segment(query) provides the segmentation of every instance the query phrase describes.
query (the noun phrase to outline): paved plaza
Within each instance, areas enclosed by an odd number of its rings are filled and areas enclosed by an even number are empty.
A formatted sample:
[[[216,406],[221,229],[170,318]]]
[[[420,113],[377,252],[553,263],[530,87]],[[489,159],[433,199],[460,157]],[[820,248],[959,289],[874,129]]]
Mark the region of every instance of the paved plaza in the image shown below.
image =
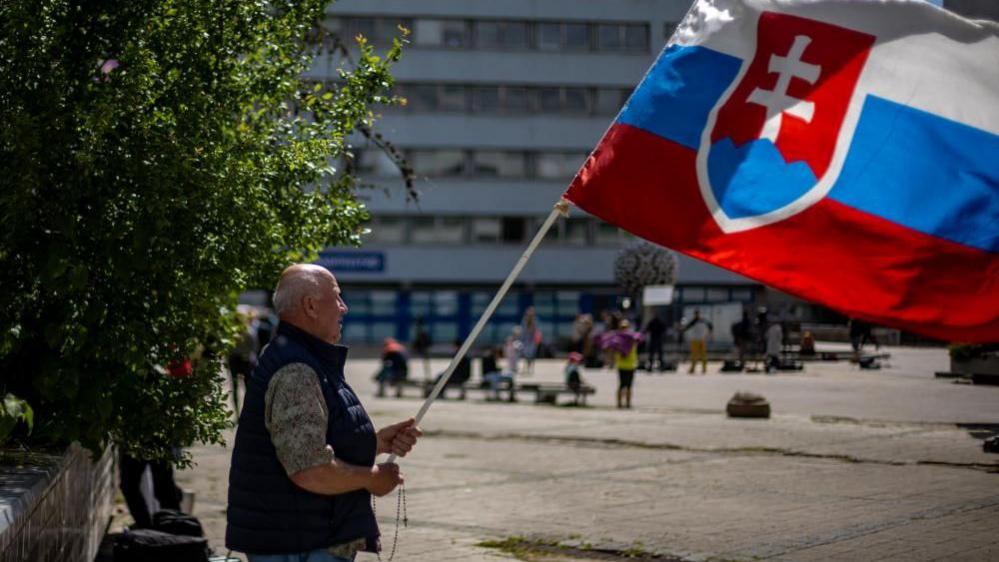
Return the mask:
[[[721,375],[715,362],[706,376],[674,373],[637,376],[633,410],[614,408],[616,373],[589,369],[584,377],[598,389],[587,407],[534,405],[525,394],[517,404],[487,402],[476,392],[465,401],[449,400],[436,403],[422,425],[428,435],[403,462],[409,526],[399,532],[397,561],[567,560],[999,560],[999,455],[982,453],[982,437],[999,432],[999,387],[972,386],[934,378],[933,372],[948,369],[946,350],[894,348],[882,371],[861,370],[847,362],[807,364],[803,373]],[[197,493],[195,514],[202,519],[215,549],[223,551],[225,497],[229,448],[201,447],[193,449],[198,467],[178,474],[180,485]],[[418,397],[374,399],[375,359],[348,360],[348,376],[378,425],[414,415],[422,402]],[[754,391],[770,399],[774,416],[768,420],[737,420],[724,417],[725,402],[738,390]],[[392,547],[397,499],[394,493],[376,503],[386,552]],[[539,361],[535,374],[520,381],[561,381],[562,361]],[[482,547],[487,540],[509,548]],[[447,361],[439,360],[433,368],[442,371]]]

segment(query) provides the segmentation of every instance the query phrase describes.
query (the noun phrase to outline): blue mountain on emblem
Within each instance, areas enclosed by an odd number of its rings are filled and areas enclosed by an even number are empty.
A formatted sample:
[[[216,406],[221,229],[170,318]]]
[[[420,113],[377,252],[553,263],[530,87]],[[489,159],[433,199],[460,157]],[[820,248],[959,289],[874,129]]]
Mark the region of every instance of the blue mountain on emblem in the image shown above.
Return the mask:
[[[802,161],[787,163],[777,147],[768,139],[757,139],[736,147],[730,138],[723,138],[711,146],[708,156],[708,175],[716,200],[729,218],[740,218],[761,215],[778,209],[798,199],[816,185],[817,179],[808,164]]]

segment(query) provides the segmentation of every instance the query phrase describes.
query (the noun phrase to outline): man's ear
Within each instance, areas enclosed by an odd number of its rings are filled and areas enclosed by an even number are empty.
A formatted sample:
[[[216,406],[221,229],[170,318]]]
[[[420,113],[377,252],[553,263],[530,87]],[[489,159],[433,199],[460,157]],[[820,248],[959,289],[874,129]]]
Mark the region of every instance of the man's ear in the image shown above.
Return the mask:
[[[315,296],[308,295],[302,298],[302,310],[305,312],[306,316],[313,319],[318,317],[318,309]]]

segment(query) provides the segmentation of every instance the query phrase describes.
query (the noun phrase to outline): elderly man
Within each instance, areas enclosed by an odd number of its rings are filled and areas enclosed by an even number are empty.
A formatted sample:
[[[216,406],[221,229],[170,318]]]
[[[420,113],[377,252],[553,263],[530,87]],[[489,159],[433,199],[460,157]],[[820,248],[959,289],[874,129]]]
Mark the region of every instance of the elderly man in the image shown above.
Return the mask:
[[[280,320],[274,339],[262,353],[249,381],[234,445],[229,482],[226,540],[227,548],[247,553],[250,562],[324,562],[353,560],[358,551],[378,551],[379,533],[371,503],[371,494],[383,497],[404,481],[397,465],[389,463],[374,464],[377,454],[392,453],[402,457],[411,450],[421,433],[412,419],[376,430],[343,373],[348,348],[337,344],[341,337],[342,319],[348,310],[334,276],[323,267],[302,264],[289,267],[282,274],[272,299]]]

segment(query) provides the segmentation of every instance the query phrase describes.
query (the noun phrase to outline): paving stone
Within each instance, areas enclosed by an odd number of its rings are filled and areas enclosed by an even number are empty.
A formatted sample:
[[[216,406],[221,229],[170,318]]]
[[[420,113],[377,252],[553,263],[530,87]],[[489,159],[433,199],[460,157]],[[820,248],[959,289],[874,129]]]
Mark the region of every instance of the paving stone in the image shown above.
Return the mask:
[[[484,540],[518,536],[623,549],[634,548],[696,560],[990,560],[999,552],[999,473],[999,456],[981,453],[981,440],[957,423],[999,424],[999,389],[951,385],[933,378],[933,371],[946,368],[946,351],[898,348],[883,371],[861,371],[846,363],[809,364],[804,375],[638,375],[634,410],[612,408],[615,374],[591,372],[584,376],[599,389],[588,408],[448,400],[434,405],[423,425],[429,434],[401,465],[406,477],[410,527],[400,531],[397,561],[467,560],[497,562],[511,556],[475,545]],[[179,474],[181,486],[198,490],[197,512],[212,542],[219,549],[224,531],[225,486],[230,450],[217,447],[194,448],[199,467]],[[348,375],[378,425],[412,416],[422,403],[419,399],[374,399],[370,376],[377,364],[372,360],[351,360]],[[726,400],[738,389],[760,392],[773,402],[775,414],[771,420],[731,420],[721,414]],[[395,495],[379,500],[379,521],[389,547],[395,523]],[[558,381],[562,362],[539,361],[531,381]]]

